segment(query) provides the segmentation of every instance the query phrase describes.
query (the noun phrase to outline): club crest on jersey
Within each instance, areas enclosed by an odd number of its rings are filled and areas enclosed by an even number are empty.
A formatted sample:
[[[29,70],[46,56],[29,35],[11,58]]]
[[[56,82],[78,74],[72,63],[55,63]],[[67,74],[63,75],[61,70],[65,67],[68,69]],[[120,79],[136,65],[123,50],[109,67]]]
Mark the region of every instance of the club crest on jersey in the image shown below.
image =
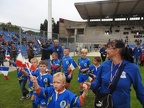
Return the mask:
[[[87,63],[84,63],[85,68],[87,65]]]
[[[69,61],[66,61],[66,64],[69,64]]]
[[[120,77],[121,78],[126,78],[126,72],[123,71]]]
[[[48,79],[46,78],[45,77],[44,82],[48,82]]]
[[[66,101],[64,100],[60,102],[60,106],[61,108],[65,108],[66,106]]]

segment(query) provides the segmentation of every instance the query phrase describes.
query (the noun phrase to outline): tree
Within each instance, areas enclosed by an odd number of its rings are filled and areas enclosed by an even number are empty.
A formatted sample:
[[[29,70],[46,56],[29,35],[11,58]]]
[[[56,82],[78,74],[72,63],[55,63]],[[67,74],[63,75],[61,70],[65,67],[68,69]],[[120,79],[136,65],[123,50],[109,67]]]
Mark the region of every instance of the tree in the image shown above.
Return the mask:
[[[8,23],[1,23],[0,26],[4,31],[11,31],[18,32],[19,31],[19,27],[15,25],[11,25],[13,24],[10,22],[6,22]]]
[[[56,25],[54,18],[52,18],[52,32],[55,33],[59,33],[59,23],[58,21]],[[48,23],[47,19],[45,19],[43,24],[42,22],[40,25],[40,31],[42,32],[43,31],[47,31],[47,27]],[[46,32],[46,34],[47,34],[47,33]]]
[[[59,31],[59,21],[56,22],[58,23],[54,25],[53,29],[53,33],[57,33],[58,35]]]

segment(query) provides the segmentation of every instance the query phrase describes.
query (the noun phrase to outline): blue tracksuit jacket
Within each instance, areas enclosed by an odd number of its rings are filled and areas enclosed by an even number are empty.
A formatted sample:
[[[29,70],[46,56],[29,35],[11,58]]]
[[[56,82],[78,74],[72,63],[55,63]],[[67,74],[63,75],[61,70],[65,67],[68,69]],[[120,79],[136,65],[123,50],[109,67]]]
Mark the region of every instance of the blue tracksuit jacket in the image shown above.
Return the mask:
[[[133,63],[131,63],[125,60],[124,59],[122,64],[125,64],[126,62],[126,65],[122,73],[115,89],[113,93],[112,92],[112,97],[114,108],[130,108],[130,97],[131,85],[133,85],[134,89],[135,89],[136,95],[141,104],[144,106],[144,87],[142,83],[142,79],[140,73],[140,72],[137,65]],[[90,87],[93,91],[95,88],[99,89],[99,92],[102,93],[108,93],[111,91],[108,88],[108,87],[110,80],[111,70],[114,70],[112,71],[113,75],[114,73],[117,69],[119,65],[112,65],[112,61],[111,60],[107,60],[101,64],[101,69],[99,73],[98,72],[98,77],[96,78],[94,82],[91,83],[91,87]],[[113,67],[112,69],[110,68]]]

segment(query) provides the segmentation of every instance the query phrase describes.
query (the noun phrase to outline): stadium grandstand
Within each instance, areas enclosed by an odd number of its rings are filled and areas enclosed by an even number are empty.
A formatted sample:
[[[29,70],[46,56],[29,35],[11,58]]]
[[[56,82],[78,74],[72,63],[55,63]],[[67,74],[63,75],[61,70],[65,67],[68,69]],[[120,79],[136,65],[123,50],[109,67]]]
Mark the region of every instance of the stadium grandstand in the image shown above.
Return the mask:
[[[22,27],[14,25],[12,25],[8,23],[9,24],[0,23],[0,44],[6,45],[5,44],[7,41],[9,46],[12,44],[10,43],[15,43],[15,45],[19,54],[19,52],[23,53],[21,54],[27,57],[28,42],[32,42],[33,43],[33,47],[35,55],[37,55],[41,54],[41,50],[40,46],[38,42],[38,39],[41,43],[46,44],[44,43],[49,43],[52,41],[50,40],[58,39],[58,34],[54,33],[52,34],[53,38],[49,40],[47,39],[46,35],[46,31],[42,31],[35,29],[26,27]]]
[[[143,3],[144,5],[144,0],[108,0],[106,1],[84,2],[76,3],[74,4],[81,17],[84,21],[80,22],[72,21],[66,19],[60,18],[59,29],[59,38],[64,39],[68,37],[70,42],[76,42],[77,45],[81,47],[85,47],[85,46],[89,48],[92,47],[96,47],[102,44],[106,44],[109,40],[117,39],[121,39],[122,40],[127,44],[128,44],[132,47],[133,47],[135,43],[139,42],[142,45],[144,42],[144,8]]]

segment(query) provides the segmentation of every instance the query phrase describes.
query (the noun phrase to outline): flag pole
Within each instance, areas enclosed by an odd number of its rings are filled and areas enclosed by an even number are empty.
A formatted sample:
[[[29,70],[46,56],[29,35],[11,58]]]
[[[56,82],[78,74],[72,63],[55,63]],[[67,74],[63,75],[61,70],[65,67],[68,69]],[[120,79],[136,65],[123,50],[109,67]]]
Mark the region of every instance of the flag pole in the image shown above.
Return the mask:
[[[29,68],[28,67],[28,66],[24,57],[23,55],[24,63],[26,64],[26,68],[27,68],[30,75],[32,75],[32,74]]]

